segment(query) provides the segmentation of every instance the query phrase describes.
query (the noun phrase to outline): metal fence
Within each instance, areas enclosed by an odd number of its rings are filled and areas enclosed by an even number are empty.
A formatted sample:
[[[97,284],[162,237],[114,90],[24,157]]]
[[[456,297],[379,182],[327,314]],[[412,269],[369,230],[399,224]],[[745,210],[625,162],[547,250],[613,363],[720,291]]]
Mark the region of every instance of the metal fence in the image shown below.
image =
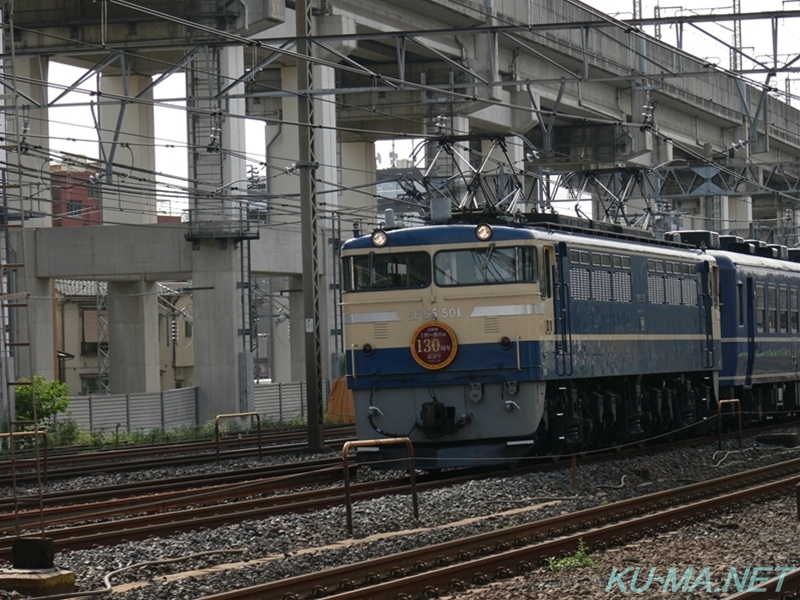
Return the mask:
[[[166,431],[197,426],[198,405],[197,388],[183,388],[164,392],[112,395],[95,395],[70,397],[67,416],[76,422],[79,429],[88,433],[117,431],[129,433],[159,430]],[[260,414],[263,422],[276,422],[287,424],[306,417],[306,387],[304,382],[260,383],[254,386],[254,397],[255,411]],[[330,385],[326,380],[323,384],[323,404],[326,409]]]
[[[306,387],[305,382],[292,382],[288,383],[279,383],[259,384],[255,385],[254,401],[255,411],[259,413],[264,421],[269,422],[291,423],[294,419],[306,419]],[[323,381],[323,409],[327,410],[327,400],[330,389],[329,381]]]

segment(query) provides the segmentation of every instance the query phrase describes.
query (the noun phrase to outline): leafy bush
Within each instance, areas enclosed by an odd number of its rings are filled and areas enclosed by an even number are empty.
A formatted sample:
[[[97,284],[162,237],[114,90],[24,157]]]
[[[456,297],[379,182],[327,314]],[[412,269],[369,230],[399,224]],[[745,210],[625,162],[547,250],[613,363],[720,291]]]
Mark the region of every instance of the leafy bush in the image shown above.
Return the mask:
[[[58,421],[53,427],[48,439],[51,446],[67,446],[80,444],[85,436],[80,430],[76,421],[72,418],[58,419]]]
[[[41,426],[52,421],[53,417],[59,413],[65,413],[68,407],[68,386],[64,383],[57,381],[48,381],[41,375],[35,375],[33,381],[33,385],[27,385],[17,386],[15,395],[16,415],[17,420],[24,421],[34,421],[34,415],[32,395],[36,403],[36,425]],[[21,381],[29,382],[24,377]]]

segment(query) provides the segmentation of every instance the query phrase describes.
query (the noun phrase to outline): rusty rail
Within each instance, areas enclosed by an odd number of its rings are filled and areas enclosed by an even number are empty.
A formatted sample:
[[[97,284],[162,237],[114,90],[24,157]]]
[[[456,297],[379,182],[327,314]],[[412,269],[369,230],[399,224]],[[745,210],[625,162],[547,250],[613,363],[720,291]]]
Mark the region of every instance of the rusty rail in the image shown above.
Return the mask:
[[[742,490],[665,508],[664,503],[685,502],[701,490],[721,492],[742,474],[591,508],[573,513],[379,558],[208,596],[202,600],[261,600],[266,597],[296,600],[311,597],[324,597],[333,600],[391,600],[423,596],[433,598],[443,595],[447,586],[457,591],[466,589],[469,582],[484,585],[492,581],[525,573],[540,565],[547,565],[550,558],[574,551],[582,541],[597,551],[609,546],[615,546],[663,531],[693,523],[697,516],[784,490],[798,482],[799,475],[764,484],[756,484]],[[640,510],[648,513],[633,518]],[[749,474],[760,473],[760,468]]]
[[[19,437],[42,436],[44,442],[43,445],[43,471],[42,476],[44,482],[47,482],[48,464],[48,439],[46,431],[38,430],[32,431],[24,431],[8,433],[0,433],[0,438],[6,438],[10,437],[14,438]],[[12,471],[14,478],[16,478],[15,465],[12,463]]]

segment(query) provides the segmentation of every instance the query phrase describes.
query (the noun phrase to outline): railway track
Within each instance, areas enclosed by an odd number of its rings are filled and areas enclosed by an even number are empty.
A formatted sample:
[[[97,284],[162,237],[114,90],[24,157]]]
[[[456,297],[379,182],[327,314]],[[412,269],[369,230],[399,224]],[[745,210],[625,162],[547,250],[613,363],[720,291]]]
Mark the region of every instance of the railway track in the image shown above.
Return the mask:
[[[53,538],[56,550],[86,548],[95,545],[112,545],[121,541],[168,535],[201,527],[209,528],[292,512],[304,512],[342,505],[345,501],[343,488],[337,487],[272,496],[276,492],[316,485],[329,485],[342,479],[343,474],[340,457],[314,461],[174,478],[152,482],[140,482],[65,492],[48,493],[43,495],[21,496],[0,501],[0,535],[8,538],[0,540],[0,561],[10,558],[10,537],[45,530],[47,536]],[[495,477],[498,471],[483,469],[472,469],[416,476],[421,491],[472,480]],[[407,494],[411,491],[408,477],[399,477],[375,482],[352,485],[352,501],[365,500],[391,494]],[[663,447],[634,448],[580,457],[581,465],[650,452],[664,451]],[[523,468],[502,470],[502,474],[508,476],[565,468],[566,462],[544,457]],[[675,447],[697,444],[697,440],[686,440],[669,445]]]
[[[154,495],[125,500],[113,500],[46,509],[42,512],[35,510],[23,511],[0,518],[0,533],[7,536],[0,539],[0,560],[10,560],[13,536],[39,528],[43,519],[47,537],[53,538],[55,551],[84,549],[97,545],[111,545],[125,541],[171,535],[177,532],[217,527],[253,519],[261,519],[280,514],[306,512],[344,504],[344,491],[342,487],[332,487],[274,496],[264,495],[283,489],[309,486],[342,479],[343,473],[340,460],[336,466],[321,466],[315,469],[216,488]],[[407,476],[351,485],[351,497],[353,501],[373,499],[390,494],[408,494],[412,490]],[[451,472],[444,474],[418,476],[417,487],[420,491],[476,479],[477,473]],[[228,500],[240,496],[239,501],[203,506],[197,504]],[[137,516],[128,516],[136,510]]]
[[[90,474],[204,463],[216,460],[217,446],[215,440],[141,446],[111,450],[89,450],[81,452],[42,453],[38,462],[38,466],[42,471],[43,480],[73,477]],[[272,433],[262,433],[260,447],[258,436],[254,433],[219,438],[220,458],[233,459],[260,455],[273,455],[304,451],[307,447],[306,441],[307,431],[302,429]],[[21,453],[14,461],[6,460],[0,462],[0,486],[13,484],[37,482],[37,460],[26,453]],[[325,427],[325,443],[333,447],[340,447],[344,442],[355,438],[355,428],[351,425],[335,425]]]
[[[470,583],[485,585],[495,580],[516,576],[548,563],[549,558],[570,554],[582,542],[596,551],[689,525],[699,518],[782,493],[800,483],[800,458],[758,469],[526,524],[372,560],[209,596],[202,600],[259,600],[265,598],[281,598],[293,600],[310,597],[324,597],[329,600],[382,599],[392,600],[422,597],[434,598],[446,592],[465,590]],[[761,594],[757,596],[734,596],[738,599],[774,597]],[[791,577],[789,581],[800,582],[800,573]]]

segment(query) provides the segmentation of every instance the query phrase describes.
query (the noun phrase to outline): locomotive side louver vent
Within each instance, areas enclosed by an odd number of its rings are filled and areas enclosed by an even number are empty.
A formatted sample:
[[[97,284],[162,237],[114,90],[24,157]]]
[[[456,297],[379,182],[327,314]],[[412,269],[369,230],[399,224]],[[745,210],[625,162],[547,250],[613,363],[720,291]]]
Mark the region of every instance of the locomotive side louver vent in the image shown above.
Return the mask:
[[[386,322],[377,322],[373,324],[373,332],[374,338],[379,339],[388,339],[388,326]]]
[[[484,332],[488,334],[496,334],[500,332],[499,317],[484,317]]]

